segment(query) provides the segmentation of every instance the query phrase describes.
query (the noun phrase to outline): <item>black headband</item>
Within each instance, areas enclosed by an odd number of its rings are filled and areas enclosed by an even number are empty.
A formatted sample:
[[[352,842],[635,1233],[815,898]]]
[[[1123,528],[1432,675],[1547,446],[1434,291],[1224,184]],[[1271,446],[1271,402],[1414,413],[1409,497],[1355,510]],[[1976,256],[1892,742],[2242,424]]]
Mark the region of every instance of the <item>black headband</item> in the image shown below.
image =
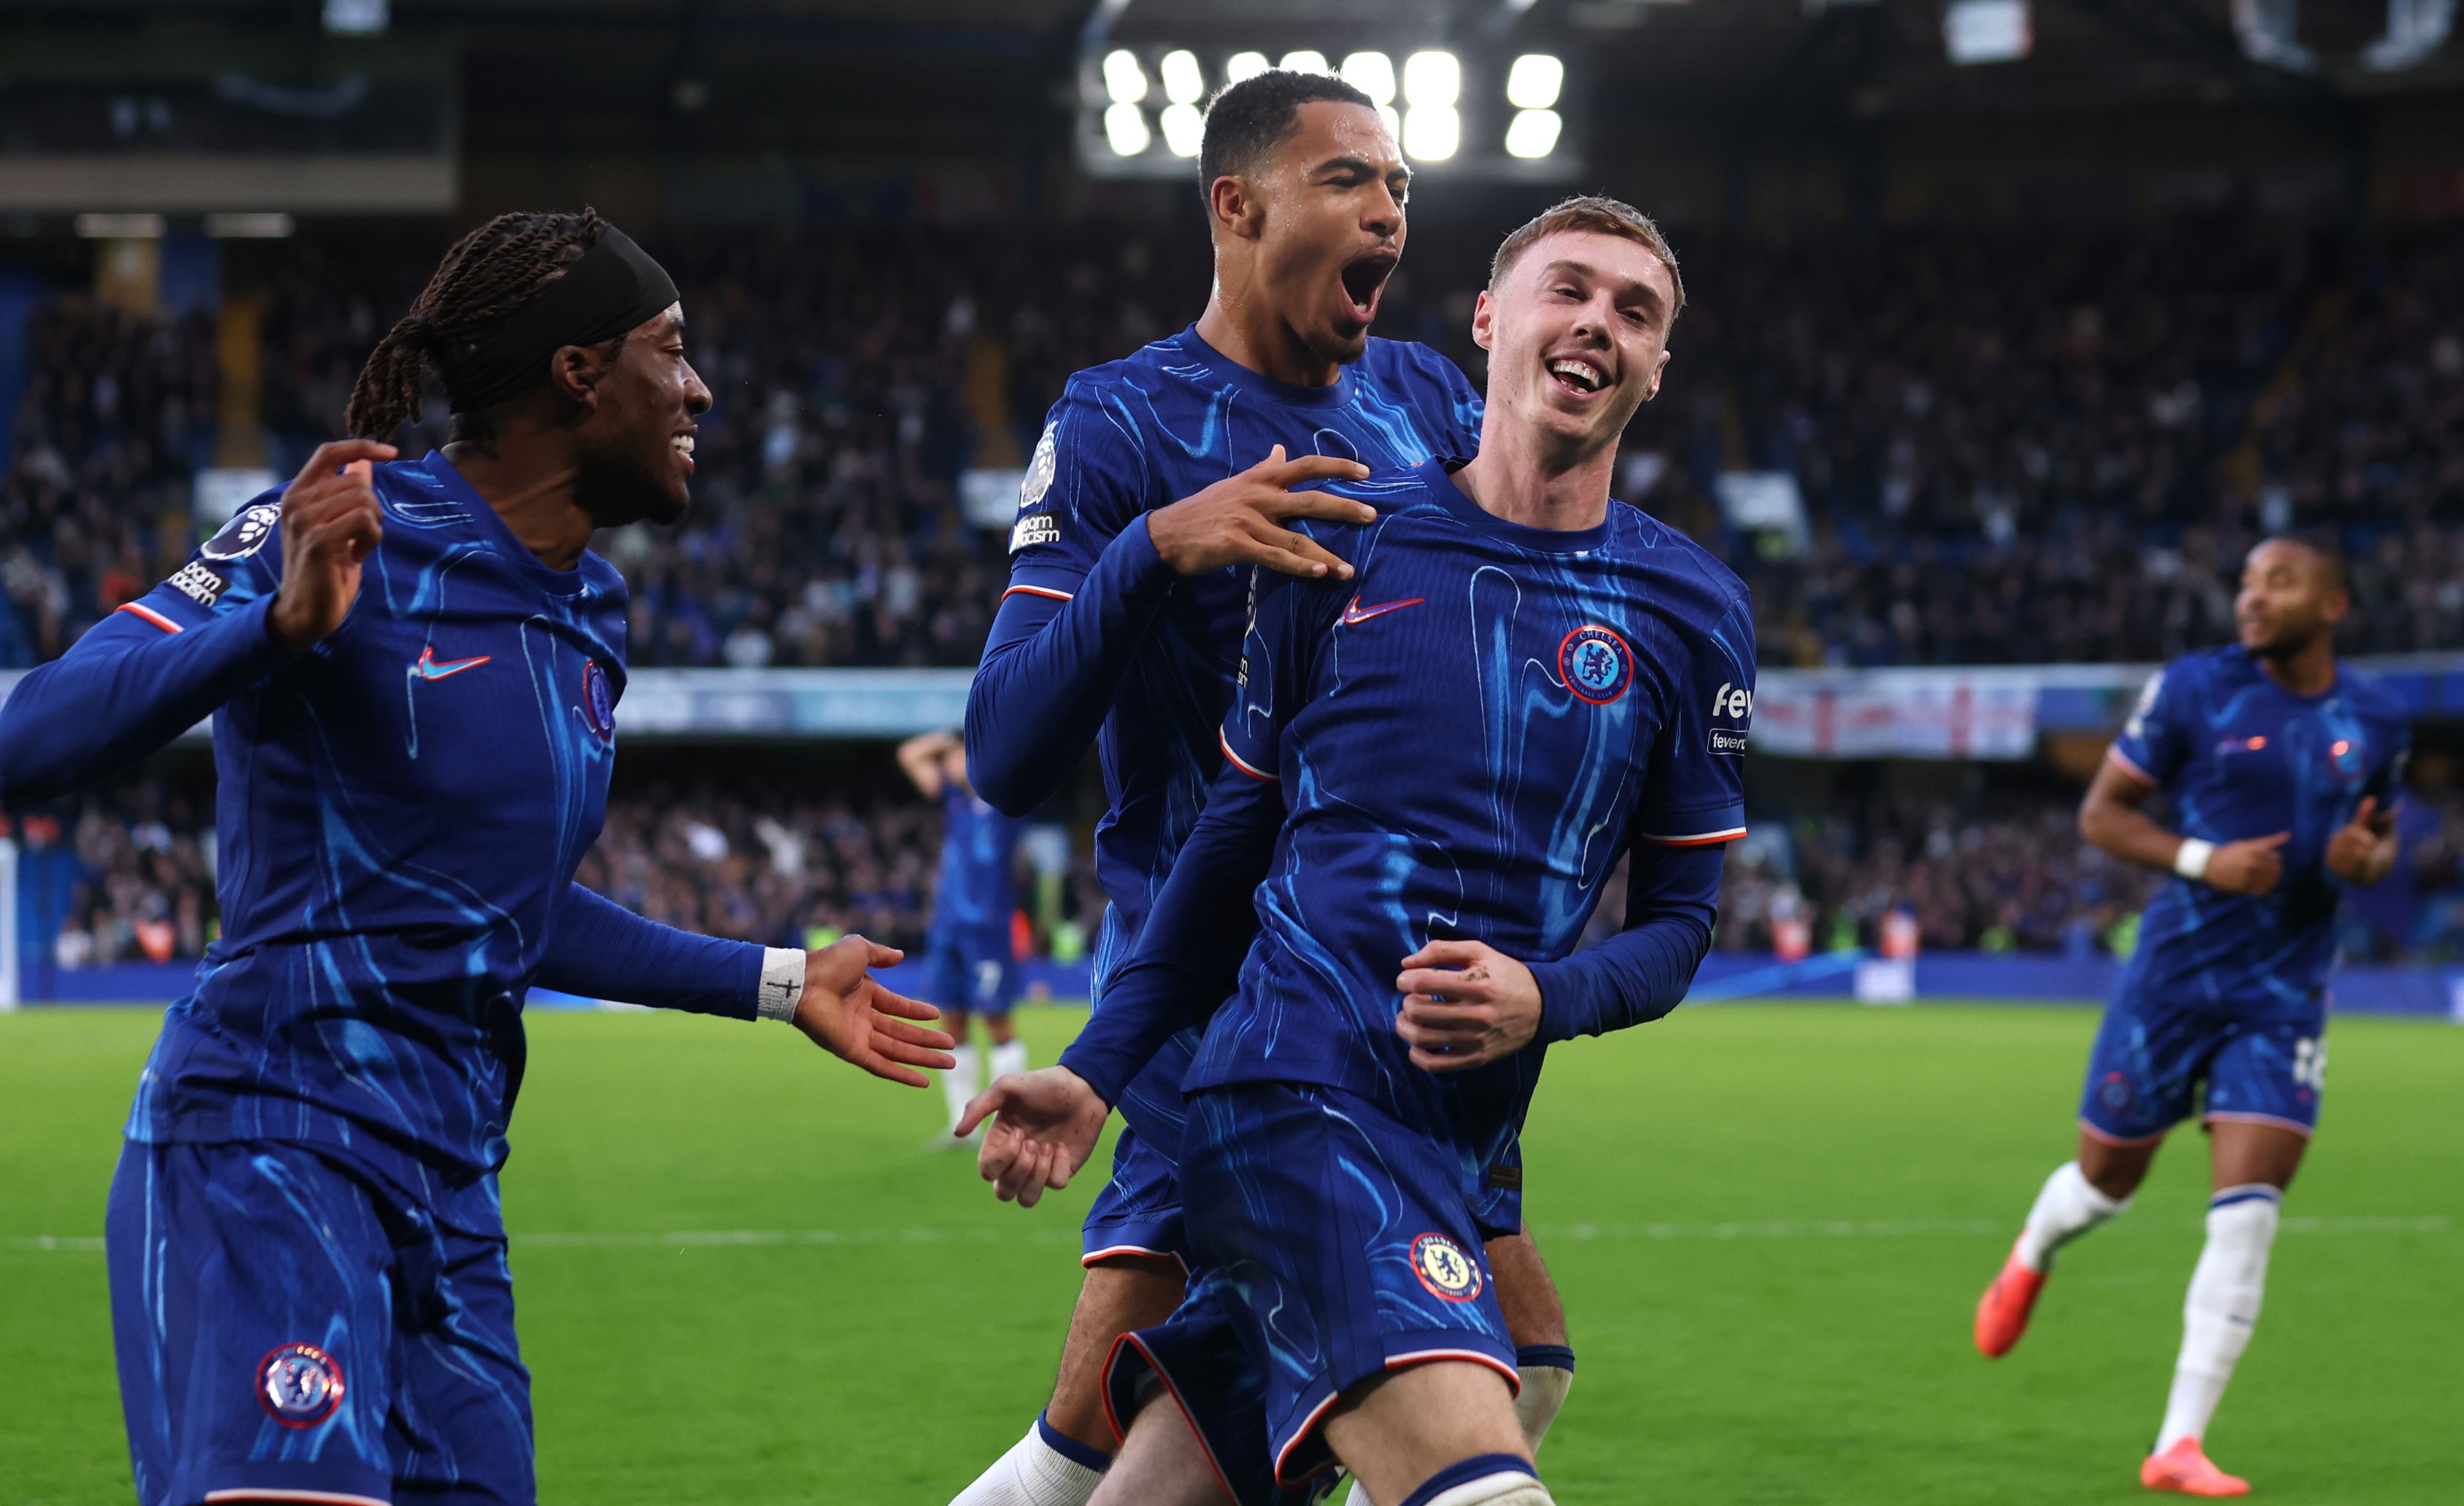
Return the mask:
[[[442,372],[453,412],[480,410],[515,395],[544,373],[546,360],[561,346],[595,344],[627,333],[678,301],[677,290],[667,273],[620,230],[603,224],[597,241],[535,300],[517,309],[470,353]]]

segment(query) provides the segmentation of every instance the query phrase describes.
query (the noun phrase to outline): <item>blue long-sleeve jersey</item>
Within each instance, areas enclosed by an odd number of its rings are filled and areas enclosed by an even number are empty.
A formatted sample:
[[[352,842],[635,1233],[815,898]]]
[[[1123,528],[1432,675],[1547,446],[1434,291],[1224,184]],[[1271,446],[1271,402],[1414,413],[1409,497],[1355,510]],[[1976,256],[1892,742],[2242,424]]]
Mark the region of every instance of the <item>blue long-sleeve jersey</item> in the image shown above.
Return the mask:
[[[1742,774],[1755,662],[1750,607],[1741,582],[1707,553],[1639,511],[1613,503],[1601,526],[1573,532],[1524,528],[1483,512],[1435,462],[1332,489],[1373,502],[1381,517],[1361,530],[1302,525],[1356,568],[1352,582],[1260,577],[1235,701],[1220,736],[1228,765],[1111,997],[1063,1061],[1114,1104],[1159,1041],[1214,1004],[1224,969],[1238,961],[1239,987],[1207,1023],[1186,1089],[1265,1080],[1326,1084],[1365,1096],[1460,1148],[1474,1207],[1512,1189],[1513,1144],[1547,1043],[1659,1018],[1681,999],[1709,943],[1723,845],[1743,834]],[[1395,1030],[1400,960],[1434,939],[1476,939],[1532,965],[1544,1001],[1536,1046],[1471,1074],[1436,1075],[1415,1067]],[[1673,851],[1635,868],[1626,930],[1590,952],[1573,953],[1609,871],[1637,843]],[[1223,919],[1247,897],[1258,926],[1250,929]]]
[[[2392,809],[2409,740],[2409,713],[2397,698],[2365,675],[2341,665],[2335,685],[2317,697],[2302,697],[2281,687],[2246,650],[2233,646],[2178,659],[2151,679],[2109,756],[2128,773],[2167,792],[2181,834],[2219,843],[2286,832],[2280,882],[2265,896],[2236,896],[2179,877],[2167,881],[2150,903],[2123,983],[2123,992],[2254,1019],[2299,1019],[2320,1008],[2336,948],[2333,920],[2343,885],[2323,863],[2328,841],[2366,795]]]
[[[279,494],[247,505],[170,579],[89,631],[63,658],[26,675],[0,712],[0,800],[45,799],[129,765],[210,712],[214,718],[221,934],[199,965],[194,992],[169,1008],[127,1127],[137,1141],[305,1141],[405,1158],[455,1179],[496,1167],[526,1059],[519,1006],[534,981],[579,993],[753,1018],[763,949],[657,926],[572,883],[578,862],[601,831],[625,675],[626,587],[614,567],[587,552],[571,572],[542,565],[441,454],[374,468],[385,530],[342,628],[304,654],[289,656],[270,639],[266,621],[280,583]]]
[[[1016,902],[1013,865],[1023,819],[998,810],[970,789],[954,781],[943,791],[944,831],[932,927],[933,934],[962,943],[971,939],[995,938],[1006,948]]]
[[[1383,470],[1475,450],[1482,412],[1480,397],[1445,357],[1419,344],[1371,339],[1363,356],[1328,388],[1294,387],[1258,374],[1209,347],[1192,327],[1113,363],[1077,373],[1053,410],[1030,465],[1012,542],[1013,574],[969,697],[965,728],[971,781],[992,805],[1022,815],[1059,787],[1092,743],[1098,747],[1110,807],[1095,831],[1098,873],[1111,902],[1096,944],[1095,999],[1102,1009],[1111,971],[1128,954],[1221,764],[1217,732],[1231,699],[1246,609],[1245,573],[1230,568],[1182,579],[1160,561],[1143,516],[1263,461],[1279,443],[1289,456],[1331,455]],[[1176,1087],[1195,1034],[1169,1048],[1133,1093],[1143,1134],[1176,1144],[1182,1112]]]

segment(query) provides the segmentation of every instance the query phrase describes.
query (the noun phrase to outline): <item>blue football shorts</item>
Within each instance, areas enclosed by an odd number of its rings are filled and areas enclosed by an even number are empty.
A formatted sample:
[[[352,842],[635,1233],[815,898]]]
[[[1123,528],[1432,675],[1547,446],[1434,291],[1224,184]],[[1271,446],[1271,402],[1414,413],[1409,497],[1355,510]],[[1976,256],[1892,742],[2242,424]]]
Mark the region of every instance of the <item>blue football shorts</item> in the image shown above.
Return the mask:
[[[927,1002],[996,1017],[1012,1011],[1020,986],[1020,972],[1008,932],[974,934],[945,932],[937,929],[929,935],[926,960],[932,991]]]
[[[1517,1387],[1516,1360],[1453,1151],[1356,1095],[1314,1085],[1254,1082],[1193,1094],[1179,1168],[1197,1273],[1184,1305],[1162,1326],[1123,1336],[1107,1366],[1106,1400],[1115,1429],[1124,1432],[1139,1406],[1168,1391],[1203,1440],[1226,1493],[1243,1506],[1308,1499],[1333,1469],[1319,1425],[1343,1392],[1391,1368],[1445,1360],[1485,1364]]]
[[[107,1204],[106,1245],[117,1365],[141,1506],[266,1498],[356,1506],[526,1504],[536,1499],[529,1375],[518,1358],[505,1238],[488,1196],[485,1214],[442,1218],[371,1165],[338,1150],[289,1142],[125,1143]]]
[[[2168,1004],[2125,993],[2107,1008],[2092,1052],[2079,1110],[2082,1128],[2097,1138],[2117,1144],[2150,1144],[2195,1113],[2205,1121],[2272,1122],[2309,1135],[2317,1123],[2323,1085],[2325,1009],[2293,1020],[2250,1019],[2227,1012]]]

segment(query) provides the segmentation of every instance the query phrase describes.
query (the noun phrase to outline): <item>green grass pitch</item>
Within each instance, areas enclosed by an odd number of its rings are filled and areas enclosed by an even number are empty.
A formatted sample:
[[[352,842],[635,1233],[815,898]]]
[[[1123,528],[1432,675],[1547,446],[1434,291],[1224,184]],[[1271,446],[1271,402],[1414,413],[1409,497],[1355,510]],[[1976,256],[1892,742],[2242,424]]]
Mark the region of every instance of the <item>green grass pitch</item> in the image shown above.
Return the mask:
[[[1737,1006],[1686,1010],[1658,1026],[1554,1052],[1529,1138],[1531,1221],[1564,1292],[1580,1358],[1577,1384],[1541,1464],[1566,1506],[1639,1502],[2111,1503],[2139,1499],[2134,1468],[2158,1425],[2203,1206],[2204,1158],[2194,1134],[2167,1153],[2133,1212],[2069,1251],[2024,1345],[1996,1364],[1970,1351],[1969,1313],[2041,1177],[2070,1152],[2072,1102],[2096,1017],[2087,1009]],[[941,1504],[1023,1430],[1042,1401],[1077,1278],[1075,1229],[1096,1176],[1030,1213],[996,1204],[962,1156],[922,1154],[940,1098],[862,1080],[781,1030],[628,1013],[534,1017],[531,1067],[504,1184],[526,1355],[535,1371],[542,1498],[554,1502]],[[2260,1330],[2210,1440],[2215,1457],[2277,1502],[2419,1502],[2454,1498],[2456,1358],[2464,1353],[2463,1030],[2348,1018],[2335,1027],[2326,1129],[2288,1205]],[[62,1505],[129,1499],[97,1237],[120,1125],[156,1016],[117,1010],[0,1016],[0,1502]],[[1035,1009],[1025,1033],[1046,1061],[1080,1017]]]

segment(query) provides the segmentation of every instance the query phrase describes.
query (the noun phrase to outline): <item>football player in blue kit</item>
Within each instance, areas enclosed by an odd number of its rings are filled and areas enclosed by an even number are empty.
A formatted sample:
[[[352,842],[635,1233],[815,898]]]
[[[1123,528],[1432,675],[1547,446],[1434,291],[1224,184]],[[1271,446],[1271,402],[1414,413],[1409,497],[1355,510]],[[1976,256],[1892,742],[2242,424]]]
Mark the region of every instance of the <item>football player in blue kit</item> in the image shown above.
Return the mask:
[[[2170,1129],[2196,1114],[2209,1135],[2212,1190],[2204,1249],[2188,1292],[2183,1343],[2157,1445],[2142,1465],[2143,1485],[2205,1496],[2242,1495],[2249,1486],[2210,1463],[2201,1441],[2257,1318],[2279,1207],[2316,1125],[2323,1084],[2327,981],[2335,957],[2334,921],[2343,886],[2381,880],[2398,857],[2392,819],[2409,737],[2408,711],[2392,694],[2336,659],[2332,640],[2350,601],[2343,567],[2331,543],[2289,537],[2267,540],[2248,555],[2236,605],[2238,644],[2175,661],[2150,681],[2081,806],[2081,833],[2114,856],[2177,875],[2155,897],[2094,1045],[2079,1111],[2079,1155],[2048,1178],[2003,1269],[1978,1305],[1974,1339],[1988,1358],[2006,1354],[2020,1339],[2058,1248],[2125,1208]],[[2142,808],[2162,790],[2177,831],[2158,824]]]
[[[1014,861],[1023,819],[995,809],[974,791],[967,779],[962,740],[954,732],[936,730],[910,739],[897,749],[897,762],[919,792],[942,806],[944,825],[933,917],[928,930],[926,957],[931,997],[942,1001],[943,1028],[957,1043],[953,1052],[957,1065],[942,1078],[951,1129],[927,1146],[941,1150],[965,1143],[953,1131],[978,1088],[977,1056],[968,1032],[971,1017],[981,1015],[988,1037],[990,1078],[1026,1070],[1026,1052],[1010,1019],[1020,981],[1012,933],[1015,899]]]
[[[1097,868],[1111,902],[1097,943],[1094,986],[1098,1011],[1223,763],[1217,735],[1234,689],[1250,565],[1342,582],[1352,565],[1294,522],[1360,523],[1375,516],[1366,503],[1299,487],[1471,452],[1478,442],[1480,399],[1450,361],[1422,345],[1369,338],[1383,286],[1404,249],[1410,172],[1370,99],[1331,76],[1270,71],[1224,89],[1209,109],[1199,165],[1215,250],[1215,281],[1203,315],[1186,330],[1071,378],[1031,459],[1013,537],[1013,573],[968,701],[966,735],[974,786],[997,808],[1023,814],[1061,786],[1097,746],[1111,807],[1096,831]],[[1101,1404],[1101,1367],[1119,1334],[1162,1321],[1181,1301],[1187,1258],[1175,1158],[1184,1114],[1177,1088],[1195,1035],[1172,1044],[1126,1096],[1111,1176],[1085,1223],[1083,1285],[1048,1406],[1019,1442],[957,1497],[955,1506],[1083,1506],[1113,1447]],[[1519,1154],[1509,1147],[1480,1212],[1512,1330],[1526,1350],[1525,1419],[1535,1444],[1572,1384],[1572,1356],[1556,1294],[1521,1222]]]
[[[857,937],[810,954],[693,936],[639,918],[571,881],[601,828],[625,676],[626,586],[587,545],[596,528],[685,514],[695,421],[712,400],[683,354],[683,316],[669,277],[618,230],[587,212],[502,214],[465,236],[372,356],[350,401],[351,440],[321,447],[288,487],[247,505],[174,575],[24,679],[0,715],[0,798],[49,799],[127,766],[209,714],[214,722],[223,926],[142,1073],[105,1219],[116,1354],[138,1496],[142,1502],[519,1503],[535,1499],[529,1378],[517,1352],[497,1174],[526,1058],[520,1008],[531,986],[737,1018],[790,1020],[823,1047],[872,1074],[923,1089],[922,1068],[950,1065],[931,1008],[883,991],[866,973],[900,955]],[[425,364],[437,366],[453,403],[451,442],[414,461],[381,441],[415,416]]]
[[[1608,495],[1618,434],[1660,383],[1683,291],[1665,240],[1642,214],[1611,199],[1575,199],[1552,209],[1505,240],[1473,327],[1492,358],[1478,457],[1429,461],[1331,488],[1377,509],[1369,526],[1302,525],[1353,568],[1346,581],[1251,573],[1255,599],[1235,701],[1218,735],[1227,763],[1105,1005],[1058,1067],[994,1084],[969,1115],[1000,1114],[980,1159],[986,1177],[1023,1202],[1066,1182],[1164,1038],[1202,1017],[1179,1165],[1197,1276],[1181,1310],[1115,1347],[1106,1399],[1126,1439],[1095,1505],[1188,1506],[1306,1498],[1338,1460],[1378,1506],[1543,1506],[1549,1499],[1515,1415],[1516,1359],[1474,1216],[1538,1078],[1545,1045],[1660,1018],[1681,1000],[1709,944],[1725,843],[1744,834],[1741,766],[1755,654],[1750,603],[1737,576],[1685,538]],[[1623,930],[1596,948],[1573,952],[1613,865],[1638,846]]]

